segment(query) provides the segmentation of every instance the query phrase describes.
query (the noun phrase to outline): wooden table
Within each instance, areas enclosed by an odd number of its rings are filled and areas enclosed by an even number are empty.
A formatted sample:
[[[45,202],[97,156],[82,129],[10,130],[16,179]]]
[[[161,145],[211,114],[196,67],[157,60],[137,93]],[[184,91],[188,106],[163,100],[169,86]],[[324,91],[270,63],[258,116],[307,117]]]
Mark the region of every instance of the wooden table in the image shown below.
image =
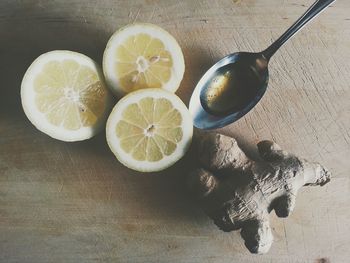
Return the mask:
[[[273,139],[284,148],[326,165],[333,173],[332,182],[324,187],[304,188],[299,194],[295,211],[288,219],[278,219],[272,212],[271,219],[275,241],[269,253],[263,256],[250,255],[245,248],[238,232],[222,233],[185,194],[183,181],[191,163],[190,155],[169,170],[156,174],[140,174],[123,167],[109,151],[103,133],[87,142],[65,143],[52,139],[35,129],[25,116],[21,107],[19,91],[22,77],[29,64],[42,52],[57,49],[67,49],[82,52],[100,62],[106,42],[113,32],[125,24],[136,22],[150,22],[162,26],[176,37],[183,49],[186,62],[186,73],[178,94],[187,104],[196,83],[209,66],[226,54],[236,51],[260,51],[277,37],[308,8],[313,0],[207,0],[167,1],[153,0],[117,1],[73,0],[37,1],[1,0],[0,5],[0,238],[0,262],[128,262],[132,263],[215,262],[349,262],[350,228],[350,146],[350,1],[338,1],[315,21],[287,44],[272,60],[270,85],[266,95],[254,110],[234,124],[219,131],[236,137],[245,150],[255,157],[255,144],[262,139]]]

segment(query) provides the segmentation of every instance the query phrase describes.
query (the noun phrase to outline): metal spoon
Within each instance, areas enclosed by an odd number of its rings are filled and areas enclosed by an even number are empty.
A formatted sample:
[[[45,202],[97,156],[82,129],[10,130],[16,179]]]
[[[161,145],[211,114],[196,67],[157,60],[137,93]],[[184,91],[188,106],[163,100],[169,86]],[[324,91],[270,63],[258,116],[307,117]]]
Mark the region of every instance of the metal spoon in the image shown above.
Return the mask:
[[[213,129],[223,127],[237,120],[243,116],[253,108],[257,104],[264,94],[267,88],[269,76],[268,71],[268,64],[270,59],[281,46],[301,29],[310,21],[332,3],[337,0],[317,0],[280,38],[264,51],[257,53],[240,52],[231,54],[223,58],[209,69],[199,81],[192,95],[190,102],[189,109],[194,119],[194,126],[201,129]]]

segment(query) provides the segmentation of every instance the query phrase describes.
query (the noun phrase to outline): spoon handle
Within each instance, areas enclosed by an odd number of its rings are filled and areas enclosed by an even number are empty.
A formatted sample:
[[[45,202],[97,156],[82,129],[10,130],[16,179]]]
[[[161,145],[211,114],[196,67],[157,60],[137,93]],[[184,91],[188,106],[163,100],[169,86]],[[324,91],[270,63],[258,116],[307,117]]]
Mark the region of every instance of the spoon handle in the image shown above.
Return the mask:
[[[336,1],[337,0],[317,0],[295,23],[279,38],[275,41],[272,45],[262,52],[262,54],[268,61],[282,45],[293,36],[300,30],[310,21],[319,14],[327,7],[332,3]]]

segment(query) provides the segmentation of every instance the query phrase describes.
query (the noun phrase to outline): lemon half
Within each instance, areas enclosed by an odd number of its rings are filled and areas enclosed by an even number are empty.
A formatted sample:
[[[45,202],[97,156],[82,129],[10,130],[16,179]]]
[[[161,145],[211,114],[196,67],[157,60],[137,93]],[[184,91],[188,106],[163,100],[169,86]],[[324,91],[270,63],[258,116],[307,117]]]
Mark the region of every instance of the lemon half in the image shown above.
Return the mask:
[[[139,171],[144,172],[160,171],[172,165],[182,157],[183,157],[191,143],[193,131],[193,126],[192,119],[187,108],[181,100],[174,94],[161,89],[143,89],[129,94],[120,100],[115,106],[107,122],[106,134],[108,145],[119,161],[129,168]]]
[[[76,141],[88,139],[93,136],[103,128],[112,104],[113,97],[106,87],[102,73],[97,64],[90,58],[80,53],[69,51],[58,50],[46,53],[38,57],[31,65],[26,72],[22,81],[21,88],[21,98],[24,111],[29,120],[41,131],[54,138],[64,141]]]
[[[161,88],[173,92],[177,90],[183,77],[185,68],[183,53],[179,45],[173,36],[163,29],[153,24],[143,24],[139,23],[126,26],[117,31],[109,40],[103,56],[103,69],[106,79],[108,85],[117,96],[122,96],[128,93],[139,89],[152,88]]]

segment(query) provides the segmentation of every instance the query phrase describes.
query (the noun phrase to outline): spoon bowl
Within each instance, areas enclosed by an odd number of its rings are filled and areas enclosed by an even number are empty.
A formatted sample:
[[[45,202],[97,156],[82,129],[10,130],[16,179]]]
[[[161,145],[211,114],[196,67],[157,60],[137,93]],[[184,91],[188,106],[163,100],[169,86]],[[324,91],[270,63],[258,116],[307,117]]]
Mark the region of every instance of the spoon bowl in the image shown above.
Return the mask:
[[[268,64],[270,59],[280,47],[306,25],[310,21],[336,0],[317,0],[287,31],[270,46],[262,52],[256,53],[240,52],[231,54],[225,57],[212,66],[204,75],[200,80],[196,86],[190,100],[189,109],[193,117],[194,126],[200,129],[210,129],[221,128],[236,121],[249,112],[260,100],[263,96],[267,88],[269,79]]]
[[[207,71],[198,83],[192,95],[189,107],[190,112],[194,118],[194,124],[197,128],[204,129],[211,129],[223,127],[239,119],[252,109],[260,100],[267,89],[269,76],[268,73],[268,60],[260,53],[237,52],[229,55],[220,60]]]

